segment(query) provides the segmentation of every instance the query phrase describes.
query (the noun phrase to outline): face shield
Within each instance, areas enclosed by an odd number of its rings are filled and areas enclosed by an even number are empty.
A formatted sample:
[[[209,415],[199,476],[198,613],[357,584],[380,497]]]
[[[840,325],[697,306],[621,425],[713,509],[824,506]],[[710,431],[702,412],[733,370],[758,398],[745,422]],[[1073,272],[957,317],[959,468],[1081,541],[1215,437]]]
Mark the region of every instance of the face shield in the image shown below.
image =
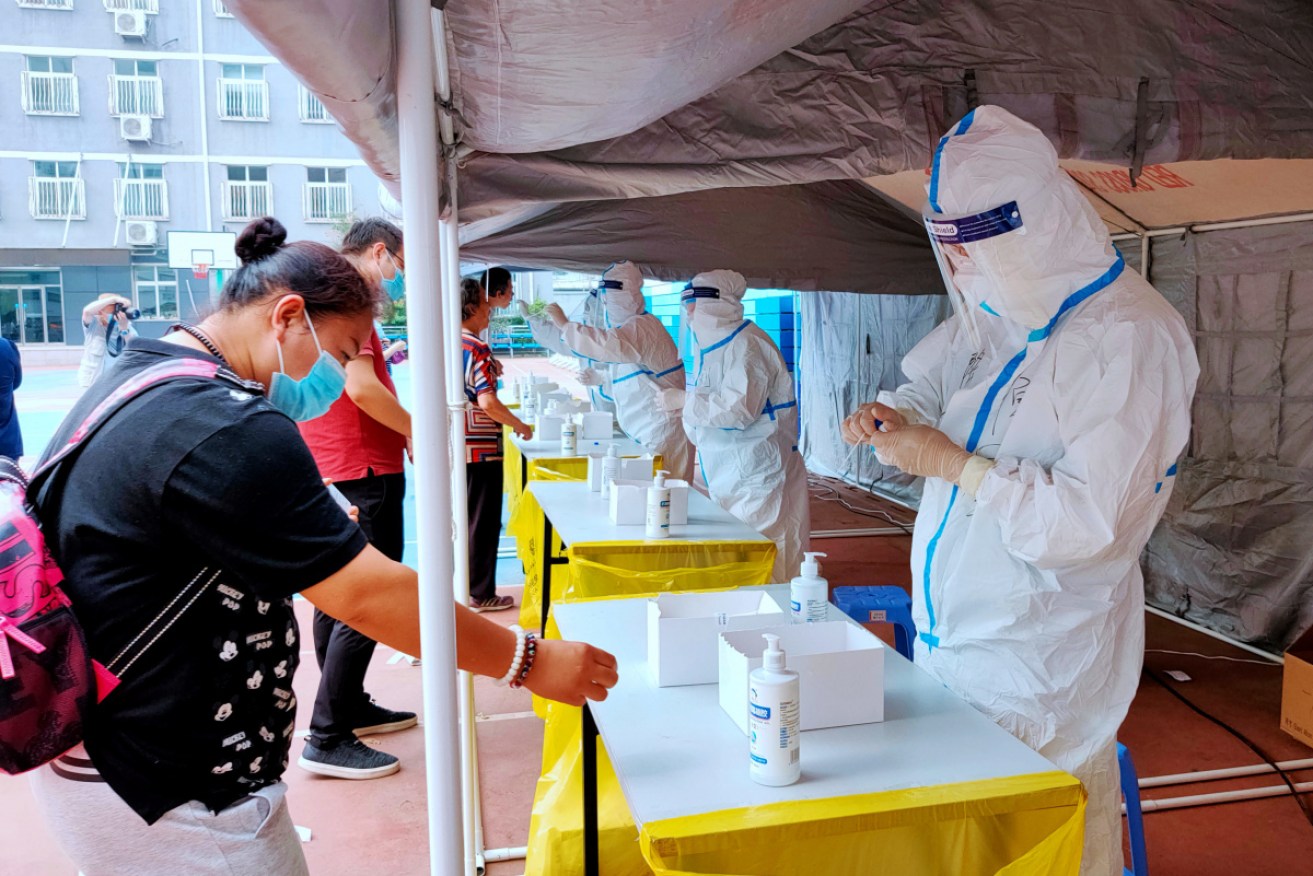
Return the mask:
[[[595,293],[598,303],[597,308],[599,312],[596,325],[602,328],[609,329],[614,327],[615,321],[612,317],[608,303],[610,297],[608,293],[612,290],[623,290],[623,284],[620,280],[608,279],[601,279]]]
[[[695,286],[690,281],[681,292],[681,301],[679,334],[680,338],[679,352],[689,374],[693,373],[692,367],[700,346],[693,329],[694,315],[700,302],[720,300],[720,289],[708,286]]]
[[[925,216],[924,220],[934,254],[952,304],[973,346],[979,348],[981,342],[977,321],[979,309],[998,315],[987,299],[992,291],[1005,289],[1012,279],[1005,267],[1018,250],[1018,238],[1026,233],[1016,201],[981,213],[953,217],[937,214]]]

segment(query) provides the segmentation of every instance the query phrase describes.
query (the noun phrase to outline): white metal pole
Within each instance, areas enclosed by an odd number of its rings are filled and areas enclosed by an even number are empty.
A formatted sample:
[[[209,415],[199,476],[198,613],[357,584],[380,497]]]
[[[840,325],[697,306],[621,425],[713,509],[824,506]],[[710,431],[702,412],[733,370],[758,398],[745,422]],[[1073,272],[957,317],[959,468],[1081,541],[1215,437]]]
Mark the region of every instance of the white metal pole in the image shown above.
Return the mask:
[[[456,197],[457,171],[452,154],[443,162],[449,201],[448,211],[440,221],[442,263],[448,306],[445,312],[445,327],[447,343],[447,370],[445,392],[452,453],[451,489],[455,545],[453,586],[454,598],[463,605],[469,598],[468,494],[466,481],[464,364],[463,359],[458,206]],[[462,825],[464,837],[464,869],[467,876],[477,876],[483,869],[478,779],[475,747],[477,743],[473,694],[473,677],[462,671],[458,676],[462,799]],[[441,101],[448,102],[451,96],[444,19],[440,10],[432,10],[430,30],[435,60],[435,93]],[[454,141],[454,127],[448,112],[439,112],[437,121],[439,136],[444,151],[451,153]]]
[[[1289,795],[1291,791],[1289,786],[1284,784],[1258,788],[1154,800],[1141,800],[1141,808],[1144,813],[1197,806],[1210,805]],[[1301,794],[1313,792],[1313,782],[1294,784],[1296,792]]]
[[[398,54],[397,91],[403,216],[407,241],[408,323],[416,382],[414,418],[418,531],[427,535],[419,544],[419,595],[430,873],[434,876],[456,876],[463,873],[459,726],[450,717],[458,711],[454,616],[450,583],[455,575],[451,482],[452,469],[446,410],[435,392],[445,381],[444,285],[441,250],[438,144],[434,96],[434,61],[429,0],[394,0],[394,39]]]
[[[1141,779],[1137,782],[1141,789],[1207,782],[1270,773],[1275,771],[1272,765],[1264,763],[1252,765],[1158,776]],[[1290,772],[1313,769],[1313,758],[1277,762],[1277,767],[1283,771]]]

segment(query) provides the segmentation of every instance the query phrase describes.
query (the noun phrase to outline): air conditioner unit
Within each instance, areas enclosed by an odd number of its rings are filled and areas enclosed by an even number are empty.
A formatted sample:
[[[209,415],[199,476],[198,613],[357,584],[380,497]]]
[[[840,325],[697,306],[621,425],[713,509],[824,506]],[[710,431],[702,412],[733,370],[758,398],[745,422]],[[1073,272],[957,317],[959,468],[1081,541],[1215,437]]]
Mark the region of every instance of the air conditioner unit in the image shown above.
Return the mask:
[[[148,246],[155,245],[158,241],[158,232],[157,223],[153,221],[134,221],[125,222],[125,236],[128,244],[134,246]]]
[[[134,37],[144,37],[147,32],[147,15],[141,11],[120,11],[115,14],[115,32],[121,36]]]
[[[120,135],[123,139],[128,141],[149,142],[152,137],[152,120],[149,116],[132,114],[120,116]]]

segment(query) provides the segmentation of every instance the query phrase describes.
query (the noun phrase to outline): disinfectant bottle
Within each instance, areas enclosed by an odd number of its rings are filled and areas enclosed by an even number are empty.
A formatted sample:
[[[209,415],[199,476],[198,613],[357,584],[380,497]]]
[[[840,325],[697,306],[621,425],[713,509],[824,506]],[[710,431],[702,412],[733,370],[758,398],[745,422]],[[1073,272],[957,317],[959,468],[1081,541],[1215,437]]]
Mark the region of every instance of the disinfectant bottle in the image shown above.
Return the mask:
[[[649,539],[661,539],[668,538],[670,533],[670,490],[666,483],[667,471],[660,470],[655,473],[653,484],[647,491],[647,505],[645,537]]]
[[[793,623],[809,623],[826,621],[828,612],[828,581],[820,576],[820,565],[815,558],[828,556],[824,553],[807,552],[801,567],[800,575],[792,580],[790,587],[790,599],[791,619]]]
[[[566,412],[561,428],[561,451],[563,456],[571,457],[577,455],[577,427],[572,414]]]
[[[619,477],[620,460],[617,445],[611,444],[607,448],[605,457],[603,461],[601,494],[603,499],[610,499],[611,483]]]
[[[800,778],[800,686],[798,673],[785,668],[785,652],[779,648],[779,636],[767,633],[763,635],[767,644],[763,656],[763,666],[751,672],[749,683],[750,778],[761,785],[782,786],[794,783]]]

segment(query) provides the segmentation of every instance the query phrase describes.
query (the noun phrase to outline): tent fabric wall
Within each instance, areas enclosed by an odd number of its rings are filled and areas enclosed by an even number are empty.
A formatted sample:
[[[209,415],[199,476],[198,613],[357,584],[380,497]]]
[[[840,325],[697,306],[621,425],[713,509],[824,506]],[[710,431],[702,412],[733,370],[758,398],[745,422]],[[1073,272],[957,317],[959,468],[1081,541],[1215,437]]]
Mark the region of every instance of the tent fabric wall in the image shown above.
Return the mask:
[[[855,450],[843,442],[838,424],[859,405],[873,400],[880,389],[893,389],[906,379],[901,369],[902,359],[913,346],[952,311],[946,295],[866,295],[850,293],[821,292],[801,296],[801,331],[800,400],[802,408],[800,449],[810,472],[843,478],[909,503],[920,498],[920,481],[904,475],[896,469],[880,465],[868,447]],[[942,281],[935,275],[936,288],[942,291]]]
[[[1239,640],[1279,651],[1313,623],[1313,222],[1211,232],[1158,239],[1153,244],[1151,280],[1183,314],[1196,337],[1201,369],[1190,444],[1165,519],[1151,540],[1145,558],[1147,599],[1153,604]]]
[[[806,185],[708,190],[654,198],[638,198],[621,202],[585,202],[562,205],[510,229],[463,245],[462,256],[471,260],[515,263],[595,273],[624,258],[636,262],[648,278],[683,281],[711,268],[728,267],[745,273],[749,287],[799,290],[836,289],[877,293],[941,293],[942,284],[922,226],[860,181],[834,181]]]

